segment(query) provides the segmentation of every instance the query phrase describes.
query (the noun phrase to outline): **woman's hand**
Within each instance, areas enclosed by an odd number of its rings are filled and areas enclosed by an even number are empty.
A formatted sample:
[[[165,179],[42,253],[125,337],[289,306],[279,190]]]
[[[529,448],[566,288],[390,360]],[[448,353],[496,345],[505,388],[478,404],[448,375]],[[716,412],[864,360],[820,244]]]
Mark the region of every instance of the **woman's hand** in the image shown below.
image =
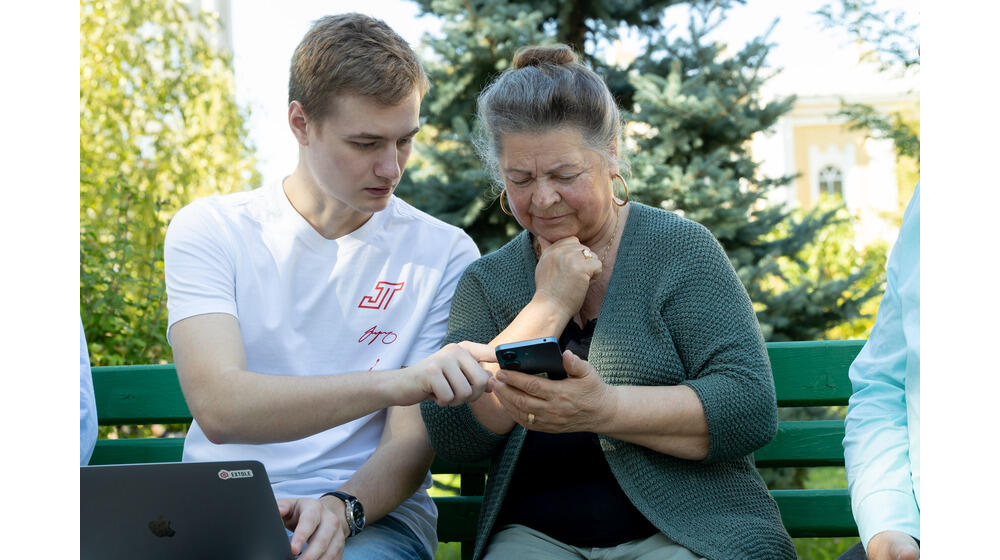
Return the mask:
[[[565,313],[567,318],[575,316],[582,306],[590,283],[593,279],[599,278],[602,272],[602,261],[575,237],[568,237],[551,244],[541,240],[542,250],[535,272],[536,298],[545,298]]]
[[[702,460],[708,456],[710,444],[706,416],[700,399],[693,389],[685,385],[671,386],[619,386],[606,384],[590,363],[566,351],[563,355],[563,365],[568,375],[566,379],[554,381],[514,371],[500,370],[496,375],[497,382],[493,395],[513,421],[528,429],[550,433],[593,432],[640,445],[655,451],[683,459]]]
[[[568,375],[566,379],[555,381],[536,376],[508,370],[500,370],[496,377],[498,382],[493,393],[514,421],[529,429],[549,433],[588,432],[601,432],[601,426],[606,423],[605,419],[614,414],[616,404],[614,387],[607,385],[592,366],[567,350],[563,354],[563,365]]]

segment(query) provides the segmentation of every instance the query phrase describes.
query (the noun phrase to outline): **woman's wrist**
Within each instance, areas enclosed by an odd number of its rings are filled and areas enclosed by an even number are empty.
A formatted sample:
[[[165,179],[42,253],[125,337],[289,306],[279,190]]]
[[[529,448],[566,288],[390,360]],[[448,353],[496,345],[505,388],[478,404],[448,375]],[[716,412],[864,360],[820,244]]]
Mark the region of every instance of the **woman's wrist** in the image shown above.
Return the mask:
[[[604,397],[598,400],[598,409],[595,414],[591,415],[593,418],[593,429],[589,430],[595,433],[603,433],[607,434],[616,432],[616,422],[622,418],[621,410],[622,406],[623,393],[627,386],[609,385],[605,385],[606,389]]]
[[[513,428],[515,423],[505,411],[493,395],[489,394],[485,394],[475,401],[468,403],[473,414],[482,426],[491,432],[498,435],[507,435]]]
[[[538,290],[518,316],[519,317],[530,315],[534,324],[548,326],[557,331],[554,336],[559,336],[568,322],[579,310],[570,310],[553,295],[543,290]]]

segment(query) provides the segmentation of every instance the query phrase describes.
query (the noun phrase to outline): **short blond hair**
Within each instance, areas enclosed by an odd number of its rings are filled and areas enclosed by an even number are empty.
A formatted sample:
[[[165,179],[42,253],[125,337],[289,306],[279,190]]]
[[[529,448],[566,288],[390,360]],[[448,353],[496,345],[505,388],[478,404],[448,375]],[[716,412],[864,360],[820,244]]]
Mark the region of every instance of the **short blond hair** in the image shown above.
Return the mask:
[[[381,20],[357,12],[323,17],[315,21],[294,52],[291,63],[289,82],[289,102],[300,101],[308,118],[323,119],[333,108],[331,100],[339,95],[352,94],[367,97],[381,105],[394,106],[416,90],[422,98],[429,88],[429,83],[416,55],[406,41]]]

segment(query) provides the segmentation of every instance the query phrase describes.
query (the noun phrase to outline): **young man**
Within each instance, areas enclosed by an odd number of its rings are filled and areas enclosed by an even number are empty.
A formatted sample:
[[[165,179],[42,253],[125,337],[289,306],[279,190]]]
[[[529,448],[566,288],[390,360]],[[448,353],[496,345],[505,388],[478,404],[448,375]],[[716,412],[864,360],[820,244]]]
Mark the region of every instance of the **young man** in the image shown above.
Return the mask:
[[[436,547],[436,508],[426,493],[432,454],[417,404],[426,399],[453,405],[476,399],[491,388],[491,378],[478,362],[494,360],[490,347],[466,342],[441,348],[453,289],[466,265],[479,255],[467,234],[421,212],[393,196],[419,128],[419,105],[429,84],[410,46],[382,22],[356,13],[319,19],[296,49],[290,70],[288,122],[299,145],[299,162],[294,172],[280,183],[241,193],[201,199],[182,209],[171,222],[166,236],[165,261],[171,342],[182,388],[194,418],[185,443],[184,461],[255,459],[265,464],[291,537],[291,549],[302,558],[432,558]]]

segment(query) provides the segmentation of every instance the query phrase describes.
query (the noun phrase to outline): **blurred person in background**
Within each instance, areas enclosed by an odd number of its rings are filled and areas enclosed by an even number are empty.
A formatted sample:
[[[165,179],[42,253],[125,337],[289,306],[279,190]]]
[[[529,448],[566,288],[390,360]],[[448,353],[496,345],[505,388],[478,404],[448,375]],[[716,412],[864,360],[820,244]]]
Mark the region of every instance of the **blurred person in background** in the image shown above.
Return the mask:
[[[915,560],[920,558],[920,195],[918,184],[905,212],[898,238],[887,263],[886,288],[870,336],[848,371],[853,389],[845,422],[845,464],[854,515],[862,541],[839,557],[843,560]]]

